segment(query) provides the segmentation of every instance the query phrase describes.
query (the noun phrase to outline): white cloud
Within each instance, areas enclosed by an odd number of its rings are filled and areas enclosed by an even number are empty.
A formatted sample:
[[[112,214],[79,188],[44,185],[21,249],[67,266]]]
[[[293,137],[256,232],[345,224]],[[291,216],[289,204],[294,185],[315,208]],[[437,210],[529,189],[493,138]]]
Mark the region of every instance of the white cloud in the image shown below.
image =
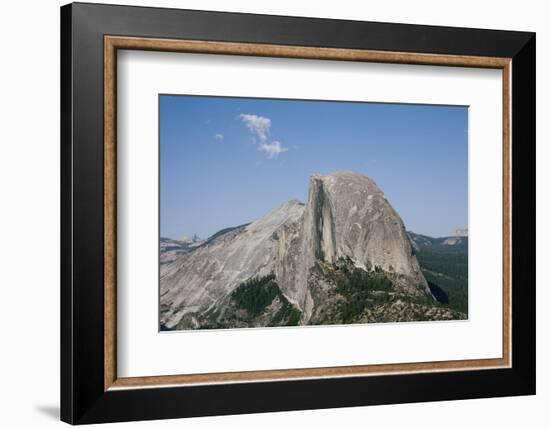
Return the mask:
[[[269,159],[277,158],[279,154],[288,151],[288,148],[282,146],[280,142],[278,141],[274,141],[270,143],[261,143],[258,150],[266,152],[267,155]]]
[[[271,124],[271,120],[268,118],[256,115],[250,114],[240,114],[239,117],[246,125],[254,136],[257,136],[261,142],[266,142],[268,138],[270,130]]]
[[[222,141],[224,139],[224,135],[220,133],[218,133],[214,135],[214,139],[220,141]]]
[[[256,138],[258,138],[260,143],[258,149],[259,150],[266,153],[268,159],[276,159],[280,153],[287,152],[289,149],[285,147],[278,141],[273,141],[269,142],[269,136],[272,123],[270,118],[265,117],[252,114],[240,114],[239,117],[242,120],[254,137],[254,143],[256,143]]]

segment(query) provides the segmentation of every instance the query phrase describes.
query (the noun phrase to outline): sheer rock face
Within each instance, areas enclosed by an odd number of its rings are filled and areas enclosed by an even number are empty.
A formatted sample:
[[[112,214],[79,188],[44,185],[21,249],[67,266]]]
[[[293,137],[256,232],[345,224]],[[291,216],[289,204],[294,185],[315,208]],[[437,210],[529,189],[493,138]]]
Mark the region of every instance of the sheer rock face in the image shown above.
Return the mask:
[[[278,284],[287,299],[298,306],[303,313],[301,323],[307,323],[315,306],[308,281],[317,262],[333,263],[340,258],[349,258],[359,267],[367,270],[377,268],[391,273],[395,288],[412,295],[430,295],[429,289],[412,249],[402,221],[375,183],[367,177],[351,172],[339,172],[325,176],[314,175],[310,179],[308,200],[306,206],[297,201],[290,201],[253,223],[216,234],[191,251],[179,254],[173,261],[163,262],[161,253],[161,322],[169,327],[176,324],[185,313],[202,312],[223,305],[230,293],[241,283],[251,278],[274,273]]]
[[[430,294],[428,285],[413,254],[411,245],[402,221],[375,183],[367,177],[350,172],[339,172],[325,176],[311,176],[310,181],[308,201],[299,224],[286,225],[279,234],[285,238],[281,240],[280,255],[276,264],[275,274],[282,289],[288,299],[299,306],[304,313],[305,322],[311,316],[313,305],[310,290],[307,284],[311,269],[317,261],[331,263],[341,258],[351,258],[357,266],[369,270],[377,267],[392,274],[397,288],[412,295]]]

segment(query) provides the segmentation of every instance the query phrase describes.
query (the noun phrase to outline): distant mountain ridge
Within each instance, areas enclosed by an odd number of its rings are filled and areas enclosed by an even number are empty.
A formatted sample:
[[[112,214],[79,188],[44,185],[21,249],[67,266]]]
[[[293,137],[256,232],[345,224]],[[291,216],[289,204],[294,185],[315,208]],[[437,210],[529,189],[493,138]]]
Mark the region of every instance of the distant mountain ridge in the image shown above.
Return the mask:
[[[419,250],[423,247],[428,246],[438,247],[439,246],[456,246],[459,251],[465,248],[467,249],[468,243],[468,236],[455,236],[438,237],[436,238],[421,234],[416,233],[411,231],[407,231],[410,240],[412,245],[415,250]]]
[[[204,240],[190,243],[161,238],[160,265],[160,321],[163,329],[213,328],[367,322],[402,321],[429,319],[460,319],[465,315],[437,305],[415,255],[420,246],[405,229],[401,219],[377,185],[369,177],[346,171],[325,175],[311,175],[307,203],[291,200],[252,223],[224,229]],[[431,243],[433,238],[414,235]]]

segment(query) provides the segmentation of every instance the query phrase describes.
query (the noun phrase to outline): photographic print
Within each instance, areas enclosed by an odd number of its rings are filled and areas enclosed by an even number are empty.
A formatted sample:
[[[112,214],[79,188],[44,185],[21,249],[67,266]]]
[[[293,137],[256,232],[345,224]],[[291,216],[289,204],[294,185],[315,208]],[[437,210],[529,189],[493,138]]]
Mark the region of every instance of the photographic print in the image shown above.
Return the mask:
[[[454,106],[174,95],[159,95],[159,172],[160,178],[159,327],[161,331],[407,322],[463,320],[468,318],[468,107]]]

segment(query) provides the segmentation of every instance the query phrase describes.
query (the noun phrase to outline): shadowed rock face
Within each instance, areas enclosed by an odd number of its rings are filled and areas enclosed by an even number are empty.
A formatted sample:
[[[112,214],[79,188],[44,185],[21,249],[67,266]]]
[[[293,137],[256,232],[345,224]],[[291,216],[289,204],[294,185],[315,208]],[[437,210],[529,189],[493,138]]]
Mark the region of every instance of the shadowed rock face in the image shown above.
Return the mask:
[[[414,254],[402,221],[379,188],[370,178],[351,172],[338,172],[325,176],[315,175],[310,178],[308,200],[305,205],[297,201],[290,201],[253,223],[228,230],[175,257],[168,252],[161,253],[161,322],[169,328],[178,323],[185,313],[202,313],[208,310],[219,309],[226,303],[231,292],[240,284],[249,279],[273,273],[284,296],[302,311],[301,324],[307,324],[314,310],[315,304],[311,290],[312,272],[317,264],[333,263],[342,258],[351,259],[356,266],[365,270],[379,269],[389,273],[396,290],[415,296],[432,295]]]

